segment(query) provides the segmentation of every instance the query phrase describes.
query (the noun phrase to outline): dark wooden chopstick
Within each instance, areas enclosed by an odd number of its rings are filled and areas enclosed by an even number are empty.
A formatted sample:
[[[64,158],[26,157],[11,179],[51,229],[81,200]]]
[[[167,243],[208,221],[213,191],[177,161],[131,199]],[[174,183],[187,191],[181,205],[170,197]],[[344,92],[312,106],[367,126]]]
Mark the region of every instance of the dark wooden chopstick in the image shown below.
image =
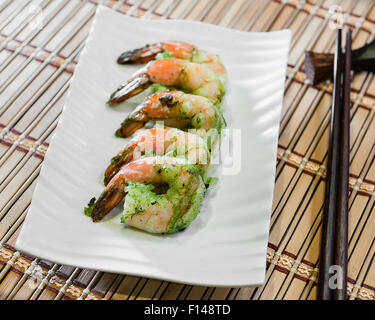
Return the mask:
[[[326,182],[325,199],[323,217],[321,249],[319,277],[318,282],[318,299],[327,300],[344,300],[346,296],[347,266],[348,214],[348,194],[349,160],[350,93],[351,49],[351,31],[347,32],[345,60],[345,70],[343,75],[342,30],[337,30],[336,44],[334,58],[334,89],[332,101],[332,108]]]
[[[341,137],[340,142],[340,149],[338,163],[338,168],[339,172],[338,177],[338,190],[337,201],[336,224],[335,251],[335,266],[339,268],[341,274],[337,281],[337,289],[334,290],[333,295],[334,300],[346,300],[347,270],[348,222],[348,186],[349,174],[350,122],[350,92],[352,57],[351,50],[352,43],[351,38],[351,30],[349,29],[346,34],[345,56],[343,80],[342,107],[340,126],[340,133]]]
[[[322,226],[322,231],[319,274],[318,285],[318,299],[323,300],[331,300],[333,297],[333,293],[330,287],[329,282],[331,275],[331,268],[334,264],[334,245],[333,241],[335,234],[336,207],[337,193],[338,168],[340,129],[341,95],[342,63],[342,29],[337,29],[334,59],[334,90],[332,99],[330,133],[327,169],[324,208]]]

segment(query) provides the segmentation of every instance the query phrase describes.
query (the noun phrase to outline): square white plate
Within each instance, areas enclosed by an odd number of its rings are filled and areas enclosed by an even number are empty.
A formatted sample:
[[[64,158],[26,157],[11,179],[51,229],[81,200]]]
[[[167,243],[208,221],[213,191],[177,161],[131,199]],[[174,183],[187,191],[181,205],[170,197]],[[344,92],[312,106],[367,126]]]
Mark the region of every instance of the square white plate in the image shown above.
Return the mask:
[[[143,276],[185,283],[212,286],[234,286],[259,285],[264,281],[269,222],[272,203],[275,173],[278,130],[282,104],[286,66],[291,34],[288,30],[269,33],[255,33],[241,32],[198,22],[166,20],[162,21],[131,18],[104,7],[99,7],[87,43],[76,70],[57,130],[45,159],[34,194],[32,204],[16,244],[17,249],[29,254],[58,263],[105,271]],[[226,158],[234,157],[234,168],[229,164],[222,163],[215,172],[219,178],[219,183],[207,197],[197,219],[183,232],[167,236],[151,235],[119,224],[119,214],[105,223],[93,223],[83,213],[83,209],[91,197],[99,195],[103,189],[102,176],[110,158],[121,149],[126,140],[114,137],[113,133],[124,117],[134,107],[135,102],[128,102],[117,108],[111,108],[104,105],[110,93],[140,66],[121,66],[116,63],[117,56],[125,50],[136,48],[147,44],[169,39],[185,41],[220,55],[228,73],[225,115],[228,123],[228,142],[240,144],[240,150]],[[242,135],[238,138],[235,134],[235,129]]]

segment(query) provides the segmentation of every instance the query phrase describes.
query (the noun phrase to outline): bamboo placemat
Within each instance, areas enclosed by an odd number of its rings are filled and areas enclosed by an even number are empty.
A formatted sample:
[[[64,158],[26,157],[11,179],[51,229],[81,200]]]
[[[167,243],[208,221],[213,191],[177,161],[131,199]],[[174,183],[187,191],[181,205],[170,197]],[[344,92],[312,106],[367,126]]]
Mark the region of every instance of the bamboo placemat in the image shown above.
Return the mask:
[[[343,9],[345,23],[353,27],[353,46],[358,47],[375,38],[375,0],[145,0],[116,1],[112,0],[40,0],[39,7],[35,7],[32,0],[0,0],[0,299],[229,299],[315,299],[321,222],[328,138],[328,129],[332,87],[329,82],[317,87],[310,85],[303,72],[304,53],[306,49],[322,52],[331,52],[334,44],[334,30],[329,27],[329,18],[334,4]],[[267,258],[266,284],[261,287],[235,288],[211,288],[179,284],[133,276],[112,274],[59,265],[22,254],[13,247],[29,207],[42,162],[60,115],[67,89],[92,22],[98,2],[125,14],[148,19],[161,19],[172,18],[199,20],[232,28],[251,31],[267,31],[289,28],[293,31],[279,139],[277,172]],[[355,76],[352,85],[350,177],[349,276],[348,291],[350,299],[375,300],[375,294],[375,154],[375,80],[373,74],[362,73]]]

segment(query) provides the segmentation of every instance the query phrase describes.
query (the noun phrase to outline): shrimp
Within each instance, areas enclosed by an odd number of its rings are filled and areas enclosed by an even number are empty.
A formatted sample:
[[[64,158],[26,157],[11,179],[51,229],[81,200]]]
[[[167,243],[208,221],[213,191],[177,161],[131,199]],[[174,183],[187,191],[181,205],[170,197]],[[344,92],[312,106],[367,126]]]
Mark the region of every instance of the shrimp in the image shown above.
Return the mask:
[[[146,98],[136,109],[131,112],[123,122],[120,127],[116,132],[116,136],[128,137],[136,131],[141,128],[150,120],[154,120],[158,119],[163,120],[169,125],[183,129],[191,128],[196,129],[198,133],[203,136],[210,131],[219,134],[225,125],[225,121],[221,113],[213,103],[208,99],[200,96],[189,94],[179,91],[166,91],[154,94]]]
[[[107,104],[115,104],[126,100],[138,94],[146,89],[153,83],[159,84],[180,89],[187,92],[205,97],[209,99],[215,104],[220,105],[225,92],[225,77],[214,73],[210,68],[202,64],[195,63],[180,59],[172,58],[151,61],[144,67],[130,77],[127,82],[119,87],[116,91],[112,93]]]
[[[153,233],[173,233],[185,228],[194,220],[199,212],[206,190],[204,183],[195,164],[189,164],[184,158],[162,157],[148,157],[136,160],[125,165],[120,170],[112,179],[98,199],[92,204],[90,200],[91,216],[94,222],[99,221],[116,206],[125,196],[124,211],[120,221],[130,226]]]
[[[198,168],[204,176],[204,172],[210,161],[210,155],[206,144],[202,138],[192,133],[185,132],[175,128],[163,127],[157,127],[142,131],[135,137],[127,143],[123,150],[119,152],[116,156],[112,158],[110,163],[105,172],[104,182],[106,186],[112,178],[120,170],[122,166],[130,162],[145,156],[164,155],[166,154],[176,156],[185,157],[190,163],[197,164]]]
[[[159,42],[136,49],[127,51],[123,53],[118,57],[117,62],[120,64],[134,64],[145,63],[158,58],[159,57],[172,57],[206,65],[212,69],[215,73],[224,75],[226,72],[224,67],[218,55],[210,53],[197,47],[185,42],[173,41],[166,42]]]

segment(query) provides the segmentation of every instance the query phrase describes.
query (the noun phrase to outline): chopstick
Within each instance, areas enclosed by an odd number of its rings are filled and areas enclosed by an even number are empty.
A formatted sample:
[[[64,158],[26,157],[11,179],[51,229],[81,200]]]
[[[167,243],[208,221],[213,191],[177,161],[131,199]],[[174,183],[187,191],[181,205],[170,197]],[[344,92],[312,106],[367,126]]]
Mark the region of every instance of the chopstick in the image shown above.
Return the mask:
[[[351,31],[349,28],[346,34],[346,42],[344,70],[343,78],[342,111],[340,125],[341,130],[340,151],[338,163],[339,174],[338,177],[338,187],[336,221],[335,254],[335,265],[342,269],[341,278],[338,279],[338,287],[333,293],[333,300],[346,300],[347,270],[348,223],[348,191],[349,170],[350,128],[350,91],[351,73],[352,59],[351,48],[352,44],[351,37]]]
[[[319,279],[318,280],[318,299],[325,300],[344,300],[346,296],[347,266],[348,216],[348,194],[349,160],[350,92],[351,48],[351,31],[347,33],[345,61],[345,70],[343,75],[342,29],[337,29],[334,59],[334,90],[333,94],[327,169],[325,196],[323,217]]]
[[[335,227],[336,209],[338,170],[339,146],[340,115],[341,107],[341,86],[342,64],[342,29],[337,29],[334,59],[334,90],[332,98],[331,118],[329,144],[326,182],[322,229],[319,276],[318,281],[318,299],[323,300],[331,300],[333,295],[329,285],[331,267],[334,263],[334,246],[332,242],[335,234]]]

